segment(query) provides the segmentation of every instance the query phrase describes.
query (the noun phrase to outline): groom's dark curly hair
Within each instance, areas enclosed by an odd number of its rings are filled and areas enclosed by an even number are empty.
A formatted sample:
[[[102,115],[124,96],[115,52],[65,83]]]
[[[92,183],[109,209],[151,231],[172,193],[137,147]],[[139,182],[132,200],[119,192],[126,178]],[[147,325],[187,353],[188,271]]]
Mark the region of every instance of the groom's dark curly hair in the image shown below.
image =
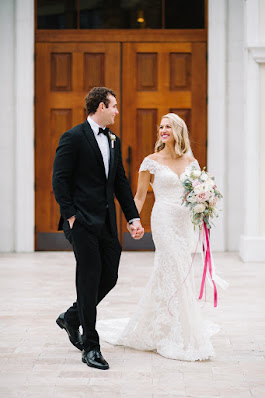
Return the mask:
[[[116,99],[116,95],[115,92],[111,89],[104,87],[94,87],[87,95],[85,98],[85,102],[87,114],[91,115],[95,114],[97,110],[100,103],[103,102],[108,109],[109,101],[108,95],[113,95]]]

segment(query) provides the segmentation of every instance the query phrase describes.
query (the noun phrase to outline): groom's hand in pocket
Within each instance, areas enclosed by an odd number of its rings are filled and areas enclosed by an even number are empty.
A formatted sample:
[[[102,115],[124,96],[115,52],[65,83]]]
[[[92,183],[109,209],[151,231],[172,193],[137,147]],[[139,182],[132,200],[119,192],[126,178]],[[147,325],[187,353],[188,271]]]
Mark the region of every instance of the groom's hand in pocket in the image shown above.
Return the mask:
[[[129,224],[128,222],[127,227],[132,237],[137,240],[142,238],[144,234],[144,228],[142,226],[140,221],[138,220],[133,221],[133,223]]]
[[[69,222],[69,226],[71,230],[72,229],[75,221],[77,219],[75,218],[77,217],[74,216],[70,217],[67,221]]]

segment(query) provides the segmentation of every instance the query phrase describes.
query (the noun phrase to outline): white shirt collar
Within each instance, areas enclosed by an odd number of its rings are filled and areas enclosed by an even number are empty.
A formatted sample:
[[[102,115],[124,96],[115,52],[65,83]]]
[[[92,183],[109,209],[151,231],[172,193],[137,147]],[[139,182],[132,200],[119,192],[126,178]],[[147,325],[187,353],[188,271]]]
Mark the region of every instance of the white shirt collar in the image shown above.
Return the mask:
[[[91,127],[95,135],[97,135],[99,131],[100,126],[89,116],[88,115],[87,120]],[[105,126],[103,129],[104,129],[107,127]]]

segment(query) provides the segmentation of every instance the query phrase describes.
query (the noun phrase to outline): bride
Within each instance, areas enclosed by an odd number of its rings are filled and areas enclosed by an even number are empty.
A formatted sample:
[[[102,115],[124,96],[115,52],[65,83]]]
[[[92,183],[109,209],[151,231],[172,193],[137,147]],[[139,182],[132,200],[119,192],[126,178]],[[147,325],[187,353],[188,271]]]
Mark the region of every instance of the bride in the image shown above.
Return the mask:
[[[214,356],[214,350],[210,341],[210,336],[217,331],[210,324],[203,320],[196,297],[192,272],[188,275],[191,264],[191,253],[194,246],[194,232],[190,217],[188,208],[181,205],[183,191],[181,177],[187,168],[193,165],[199,168],[198,162],[191,155],[187,126],[179,116],[173,113],[169,113],[162,117],[154,153],[146,157],[140,166],[137,192],[135,196],[135,201],[139,214],[143,207],[150,182],[155,195],[155,203],[152,210],[151,221],[151,229],[156,251],[153,270],[143,295],[131,320],[124,320],[100,321],[98,325],[102,338],[109,343],[131,347],[140,350],[154,351],[167,358],[190,361],[205,360]]]

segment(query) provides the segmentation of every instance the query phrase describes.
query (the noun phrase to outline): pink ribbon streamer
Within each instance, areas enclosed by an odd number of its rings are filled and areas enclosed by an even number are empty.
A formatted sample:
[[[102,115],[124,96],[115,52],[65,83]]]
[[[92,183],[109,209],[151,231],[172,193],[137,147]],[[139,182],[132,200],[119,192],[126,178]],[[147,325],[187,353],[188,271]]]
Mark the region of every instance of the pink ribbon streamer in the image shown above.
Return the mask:
[[[214,290],[214,307],[217,307],[217,290],[216,285],[213,279],[212,278],[212,269],[211,258],[210,249],[209,236],[209,232],[207,228],[206,224],[204,221],[203,225],[206,241],[206,245],[205,258],[203,275],[202,279],[200,292],[199,299],[203,298],[203,294],[205,282],[207,272],[207,268],[209,268],[209,273],[213,284]]]

